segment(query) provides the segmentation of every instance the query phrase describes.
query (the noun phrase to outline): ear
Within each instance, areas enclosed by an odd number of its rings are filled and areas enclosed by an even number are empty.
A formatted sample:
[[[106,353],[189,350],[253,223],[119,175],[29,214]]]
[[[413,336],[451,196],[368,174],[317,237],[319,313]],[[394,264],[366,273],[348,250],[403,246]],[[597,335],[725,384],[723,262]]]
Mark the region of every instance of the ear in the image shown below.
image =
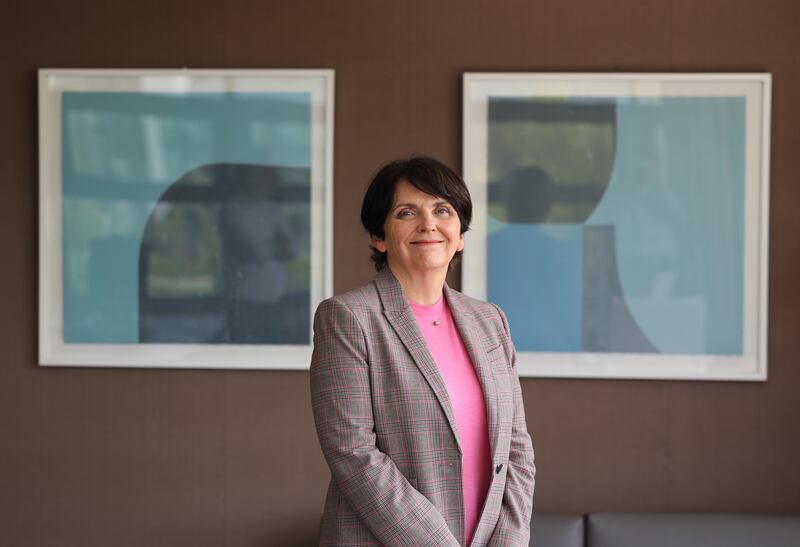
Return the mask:
[[[374,235],[371,238],[372,246],[377,250],[382,253],[387,251],[384,239],[380,238]]]
[[[462,234],[461,233],[457,249],[457,251],[463,251],[464,247],[464,235]]]

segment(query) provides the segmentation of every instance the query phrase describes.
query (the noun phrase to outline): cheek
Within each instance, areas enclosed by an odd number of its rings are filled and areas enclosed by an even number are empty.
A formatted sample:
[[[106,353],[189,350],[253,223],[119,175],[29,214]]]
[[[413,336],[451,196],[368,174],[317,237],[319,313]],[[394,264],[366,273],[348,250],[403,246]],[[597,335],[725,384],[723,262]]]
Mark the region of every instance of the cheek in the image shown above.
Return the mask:
[[[460,221],[456,220],[451,227],[450,234],[451,232],[451,240],[456,243],[456,251],[461,251],[464,247],[464,239],[463,235],[460,230],[461,226]]]
[[[381,252],[385,252],[390,251],[398,246],[397,243],[402,237],[401,231],[398,226],[394,225],[388,220],[384,226],[384,238],[381,240],[374,240],[373,246]]]

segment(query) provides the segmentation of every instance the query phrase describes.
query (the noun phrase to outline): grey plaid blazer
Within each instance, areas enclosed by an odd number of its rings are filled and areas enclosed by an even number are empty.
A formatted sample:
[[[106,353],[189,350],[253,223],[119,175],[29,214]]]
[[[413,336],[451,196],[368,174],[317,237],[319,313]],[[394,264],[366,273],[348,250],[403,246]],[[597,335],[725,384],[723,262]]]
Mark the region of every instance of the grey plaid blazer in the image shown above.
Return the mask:
[[[465,544],[460,440],[447,391],[401,287],[387,267],[368,285],[320,303],[314,319],[314,346],[310,375],[313,412],[320,443],[332,476],[327,493],[321,525],[320,545],[349,545],[456,546]],[[504,314],[494,305],[475,300],[445,286],[445,296],[482,385],[486,404],[492,459],[492,479],[472,545],[528,545],[535,470],[532,444],[527,430],[520,387],[515,365],[515,353]]]

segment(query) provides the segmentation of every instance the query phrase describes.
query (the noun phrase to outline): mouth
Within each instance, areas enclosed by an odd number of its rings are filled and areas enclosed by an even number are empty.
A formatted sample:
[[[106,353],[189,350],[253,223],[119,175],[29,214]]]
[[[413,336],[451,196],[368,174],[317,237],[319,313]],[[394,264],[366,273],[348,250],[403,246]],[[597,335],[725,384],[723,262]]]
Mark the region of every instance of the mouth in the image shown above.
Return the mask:
[[[438,244],[444,242],[441,240],[418,240],[416,241],[412,241],[411,244],[414,245],[419,245],[424,246]]]

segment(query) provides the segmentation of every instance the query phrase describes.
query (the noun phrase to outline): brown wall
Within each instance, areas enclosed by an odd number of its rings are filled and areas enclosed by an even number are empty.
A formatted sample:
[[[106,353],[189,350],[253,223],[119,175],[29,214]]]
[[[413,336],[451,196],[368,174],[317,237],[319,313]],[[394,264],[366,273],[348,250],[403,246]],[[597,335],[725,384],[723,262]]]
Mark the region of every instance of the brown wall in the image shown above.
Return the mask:
[[[142,0],[128,2],[15,0],[0,10],[0,63],[3,67],[0,123],[1,245],[6,257],[0,270],[2,354],[0,372],[0,542],[5,545],[146,546],[292,545],[313,543],[328,475],[317,445],[308,400],[308,374],[303,372],[97,369],[43,369],[36,366],[37,187],[36,68],[45,67],[335,68],[336,72],[335,178],[335,289],[339,293],[371,278],[365,240],[358,223],[359,199],[369,175],[382,161],[413,152],[432,154],[457,167],[461,161],[460,75],[465,71],[766,71],[774,75],[772,143],[769,374],[767,383],[546,380],[523,380],[528,422],[537,447],[538,481],[535,506],[542,511],[626,510],[800,512],[800,282],[800,188],[795,161],[800,144],[800,5],[792,0],[724,0],[396,1]]]

